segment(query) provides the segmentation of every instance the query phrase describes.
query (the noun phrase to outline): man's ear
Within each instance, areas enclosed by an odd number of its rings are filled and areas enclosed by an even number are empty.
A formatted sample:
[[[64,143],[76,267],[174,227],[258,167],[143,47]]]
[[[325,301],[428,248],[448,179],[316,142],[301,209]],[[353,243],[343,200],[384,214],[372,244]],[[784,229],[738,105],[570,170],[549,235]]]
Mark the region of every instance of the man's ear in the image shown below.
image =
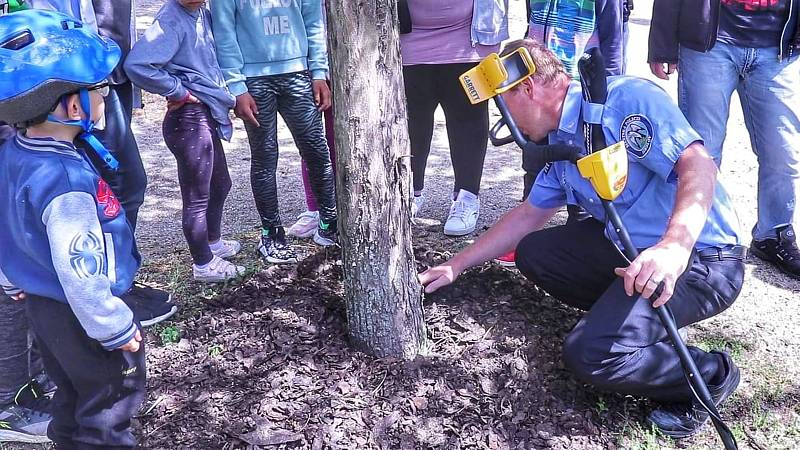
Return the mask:
[[[528,98],[533,99],[535,90],[535,85],[532,77],[528,77],[520,83],[517,87],[518,90]]]

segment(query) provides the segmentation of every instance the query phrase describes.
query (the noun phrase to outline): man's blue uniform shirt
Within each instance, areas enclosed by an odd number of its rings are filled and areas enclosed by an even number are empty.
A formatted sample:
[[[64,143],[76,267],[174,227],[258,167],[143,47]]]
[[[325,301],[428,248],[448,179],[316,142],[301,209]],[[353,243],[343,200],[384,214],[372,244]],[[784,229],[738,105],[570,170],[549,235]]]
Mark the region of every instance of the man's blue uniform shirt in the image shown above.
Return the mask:
[[[608,145],[624,140],[629,162],[627,186],[614,203],[636,247],[641,249],[650,247],[658,242],[664,234],[675,204],[677,185],[675,165],[684,150],[691,144],[702,139],[692,128],[667,93],[650,81],[632,77],[609,77],[607,102],[603,108],[601,122]],[[605,222],[606,218],[602,205],[590,182],[581,176],[575,164],[567,162],[557,162],[545,168],[539,175],[529,197],[530,204],[542,208],[554,208],[569,204],[579,204],[598,220]],[[740,244],[739,222],[728,195],[722,185],[717,181],[712,207],[707,221],[696,244],[696,248],[720,247],[731,244]],[[580,84],[573,80],[566,96],[558,129],[549,134],[549,143],[565,143],[585,148],[581,110],[583,102]],[[608,224],[606,234],[621,248],[612,227]]]

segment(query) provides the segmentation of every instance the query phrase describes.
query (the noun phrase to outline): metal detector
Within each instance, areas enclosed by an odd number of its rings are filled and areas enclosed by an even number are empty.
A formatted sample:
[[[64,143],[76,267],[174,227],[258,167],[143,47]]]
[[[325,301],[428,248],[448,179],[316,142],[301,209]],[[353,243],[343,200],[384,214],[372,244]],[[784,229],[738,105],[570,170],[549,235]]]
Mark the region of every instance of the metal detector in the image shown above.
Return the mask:
[[[626,150],[622,142],[607,147],[601,126],[585,122],[586,145],[589,155],[584,157],[566,151],[566,145],[562,151],[543,151],[541,162],[570,161],[576,163],[581,175],[590,181],[602,203],[605,213],[623,246],[624,255],[630,262],[638,256],[638,250],[633,244],[629,234],[613,203],[614,199],[623,191],[627,180],[628,159]],[[517,127],[501,95],[535,73],[535,66],[526,49],[521,48],[501,59],[494,53],[459,78],[472,104],[493,98],[503,118],[492,127],[490,134],[494,145],[510,143],[513,139],[522,149],[530,143]],[[696,364],[680,336],[673,316],[667,304],[654,309],[678,354],[691,391],[700,404],[709,414],[726,450],[739,449],[731,431],[722,420]],[[607,84],[604,61],[598,49],[592,49],[582,57],[578,64],[584,100],[589,103],[588,108],[602,108],[607,96]],[[510,136],[501,138],[496,135],[504,126],[510,130]],[[663,282],[658,288],[648,301],[655,301],[663,290]]]

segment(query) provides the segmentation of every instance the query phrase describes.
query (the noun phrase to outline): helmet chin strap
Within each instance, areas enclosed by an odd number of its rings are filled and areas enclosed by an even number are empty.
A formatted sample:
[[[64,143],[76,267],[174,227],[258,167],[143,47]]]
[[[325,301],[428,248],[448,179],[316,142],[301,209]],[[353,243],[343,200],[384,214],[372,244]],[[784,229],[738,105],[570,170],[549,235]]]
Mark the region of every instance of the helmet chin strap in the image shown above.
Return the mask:
[[[88,90],[84,88],[79,90],[79,97],[81,106],[86,115],[86,119],[76,120],[63,120],[52,115],[48,115],[48,121],[71,126],[78,126],[83,130],[78,137],[91,147],[110,169],[115,170],[119,169],[119,162],[111,153],[93,134],[95,122],[91,120],[92,111]]]

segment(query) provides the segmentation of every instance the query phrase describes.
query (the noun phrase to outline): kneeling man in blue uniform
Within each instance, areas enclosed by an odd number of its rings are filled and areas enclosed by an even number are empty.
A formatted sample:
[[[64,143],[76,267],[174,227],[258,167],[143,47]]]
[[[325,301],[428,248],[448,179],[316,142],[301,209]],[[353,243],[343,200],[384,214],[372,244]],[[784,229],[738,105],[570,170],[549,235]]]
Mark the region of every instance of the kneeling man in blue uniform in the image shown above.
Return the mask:
[[[627,187],[614,203],[641,255],[629,264],[621,252],[621,245],[590,182],[582,177],[573,162],[553,162],[540,173],[527,201],[514,208],[471,245],[446,262],[419,275],[429,293],[453,282],[463,271],[516,249],[516,264],[521,273],[560,301],[587,312],[566,338],[563,349],[564,364],[580,379],[603,390],[646,397],[666,403],[647,419],[668,436],[679,438],[694,434],[710,417],[694,399],[677,356],[653,307],[668,303],[680,328],[714,316],[732,305],[742,287],[746,249],[741,245],[738,221],[726,191],[717,181],[717,166],[704,148],[702,139],[690,126],[670,97],[656,85],[644,79],[621,76],[608,78],[608,99],[598,120],[607,142],[624,142],[629,162]],[[528,39],[508,43],[504,55],[523,47],[529,51],[536,69],[534,74],[502,95],[519,129],[533,141],[548,140],[550,144],[584,146],[581,85],[571,80],[556,57],[540,44]],[[740,374],[729,354],[688,347],[718,406],[738,387]],[[580,205],[593,217],[543,230],[548,220],[564,205]],[[647,300],[661,283],[666,287],[653,304]]]

